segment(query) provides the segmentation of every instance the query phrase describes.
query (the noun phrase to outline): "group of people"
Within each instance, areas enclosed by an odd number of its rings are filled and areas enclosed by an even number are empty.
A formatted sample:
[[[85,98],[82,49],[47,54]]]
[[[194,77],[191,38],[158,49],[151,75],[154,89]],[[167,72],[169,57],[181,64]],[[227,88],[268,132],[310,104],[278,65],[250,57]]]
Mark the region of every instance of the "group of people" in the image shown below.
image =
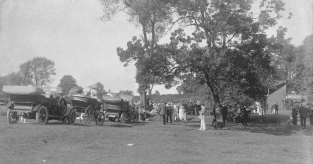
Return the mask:
[[[186,111],[184,106],[179,104],[174,105],[174,104],[170,102],[166,102],[162,100],[160,103],[154,103],[153,106],[155,112],[160,116],[160,120],[164,122],[162,123],[165,124],[169,122],[169,120],[171,124],[173,122],[173,118],[174,116],[174,121],[187,121],[187,116]]]
[[[310,121],[310,125],[313,125],[313,110],[311,106],[310,108],[310,104],[306,104],[298,102],[294,102],[292,105],[291,120],[291,121],[293,125],[297,125],[298,120],[297,118],[299,113],[300,121],[300,123],[303,129],[307,128],[306,127],[306,121],[308,117]]]
[[[170,121],[171,124],[174,111],[176,113],[175,118],[176,121],[187,121],[187,116],[186,111],[184,105],[178,104],[180,105],[174,105],[171,102],[167,103],[163,101],[161,101],[161,102],[157,107],[157,111],[160,116],[160,120],[164,122],[163,123],[164,125]],[[206,111],[204,105],[204,104],[201,105],[201,109],[199,112],[200,125],[200,129],[197,129],[203,131],[206,129],[206,125],[205,121]]]

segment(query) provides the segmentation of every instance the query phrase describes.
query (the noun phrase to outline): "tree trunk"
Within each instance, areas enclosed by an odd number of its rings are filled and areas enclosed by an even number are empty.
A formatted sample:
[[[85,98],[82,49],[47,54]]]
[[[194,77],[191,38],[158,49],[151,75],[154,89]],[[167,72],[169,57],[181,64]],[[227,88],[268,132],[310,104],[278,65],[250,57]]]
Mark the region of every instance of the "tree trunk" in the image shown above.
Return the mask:
[[[214,104],[215,106],[220,104],[220,99],[218,95],[214,93],[213,92],[213,96]]]
[[[151,91],[152,90],[148,89],[148,93],[150,101],[152,101],[152,98]]]
[[[142,102],[145,110],[146,108],[146,91],[143,91],[142,95],[143,93],[143,102]]]

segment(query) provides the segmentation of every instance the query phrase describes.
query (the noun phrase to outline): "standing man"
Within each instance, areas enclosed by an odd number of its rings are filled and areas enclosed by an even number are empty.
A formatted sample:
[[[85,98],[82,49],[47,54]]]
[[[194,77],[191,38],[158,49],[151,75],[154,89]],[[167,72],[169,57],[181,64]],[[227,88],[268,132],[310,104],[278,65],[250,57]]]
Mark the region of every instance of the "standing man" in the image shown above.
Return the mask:
[[[166,107],[164,101],[162,100],[159,106],[159,109],[160,113],[159,111],[160,116],[163,120],[163,124],[165,125],[165,119],[166,111]]]
[[[303,129],[306,128],[306,119],[309,115],[308,110],[304,105],[305,104],[301,104],[299,111],[300,117],[300,119],[301,125]]]
[[[241,107],[240,111],[241,109],[242,119],[242,123],[243,125],[247,125],[248,119],[249,119],[247,109],[246,111],[246,106],[242,104],[241,103]]]
[[[278,104],[276,102],[274,107],[275,111],[275,115],[276,113],[278,116]]]
[[[168,103],[166,107],[167,107],[167,111],[166,109],[167,115],[166,114],[167,118],[166,116],[166,122],[168,123],[169,118],[170,119],[170,123],[172,123],[173,108],[172,104],[170,103]]]
[[[298,110],[298,106],[295,104],[297,103],[293,104],[292,109],[292,121],[293,125],[297,125],[297,120]]]
[[[223,123],[223,126],[227,125],[226,124],[226,119],[228,111],[228,108],[226,104],[224,103],[223,102],[222,110],[221,111]]]
[[[162,122],[162,116],[160,114],[160,106],[162,102],[157,104],[157,108],[156,109],[158,114],[160,118],[160,122]]]

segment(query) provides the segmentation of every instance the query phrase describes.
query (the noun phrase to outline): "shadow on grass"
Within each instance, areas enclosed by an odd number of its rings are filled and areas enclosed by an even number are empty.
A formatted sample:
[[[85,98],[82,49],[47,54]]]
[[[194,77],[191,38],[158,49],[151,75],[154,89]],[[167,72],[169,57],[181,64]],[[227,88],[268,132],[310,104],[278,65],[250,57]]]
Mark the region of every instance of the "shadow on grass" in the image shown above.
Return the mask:
[[[130,128],[136,126],[142,126],[147,124],[149,122],[129,122],[125,123],[118,123],[110,125],[104,125],[107,126],[115,127],[124,128]]]
[[[112,125],[105,125],[108,126],[112,127],[125,128],[131,128],[132,126],[131,125],[123,124],[114,124]]]
[[[89,126],[93,123],[89,124],[79,123],[76,122],[72,125],[68,125],[67,122],[58,121],[54,121],[52,122],[48,122],[47,124],[41,125],[35,122],[30,123],[26,123],[28,124],[42,126],[47,126],[45,125],[53,126],[57,125],[72,126]]]
[[[244,126],[240,125],[236,126],[230,128],[230,130],[235,131],[244,131],[254,133],[262,133],[271,135],[282,136],[289,136],[298,132],[303,131],[304,134],[308,136],[312,136],[313,134],[313,127],[308,125],[306,129],[302,129],[302,128],[300,125],[296,126],[288,125],[284,125],[266,124],[251,124],[253,125]]]

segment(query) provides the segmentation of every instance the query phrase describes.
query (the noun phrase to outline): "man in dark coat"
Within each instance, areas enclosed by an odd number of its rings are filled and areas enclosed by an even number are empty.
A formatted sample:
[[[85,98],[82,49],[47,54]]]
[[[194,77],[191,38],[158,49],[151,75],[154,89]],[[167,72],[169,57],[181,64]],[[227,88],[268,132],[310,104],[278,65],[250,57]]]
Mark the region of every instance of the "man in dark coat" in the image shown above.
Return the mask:
[[[299,111],[300,117],[300,119],[301,125],[303,129],[306,128],[306,119],[309,115],[309,111],[308,110],[304,105],[303,103],[300,107]]]
[[[170,118],[170,123],[172,123],[173,108],[174,107],[170,104],[172,103],[168,103],[166,107],[166,120],[167,124]]]
[[[161,104],[159,106],[159,110],[160,112],[159,113],[163,120],[163,124],[165,125],[165,120],[166,110],[166,106],[164,102],[165,101],[161,101]]]
[[[241,104],[241,108],[240,111],[241,109],[242,119],[242,123],[243,125],[247,125],[248,119],[249,119],[247,110],[245,105]]]
[[[228,109],[227,105],[223,103],[222,110],[221,111],[223,123],[223,126],[225,126],[226,122],[227,112],[228,114]]]
[[[279,115],[278,114],[278,104],[276,102],[274,106],[275,114]]]
[[[297,119],[298,111],[298,107],[295,103],[292,107],[292,121],[293,125],[297,125]]]

